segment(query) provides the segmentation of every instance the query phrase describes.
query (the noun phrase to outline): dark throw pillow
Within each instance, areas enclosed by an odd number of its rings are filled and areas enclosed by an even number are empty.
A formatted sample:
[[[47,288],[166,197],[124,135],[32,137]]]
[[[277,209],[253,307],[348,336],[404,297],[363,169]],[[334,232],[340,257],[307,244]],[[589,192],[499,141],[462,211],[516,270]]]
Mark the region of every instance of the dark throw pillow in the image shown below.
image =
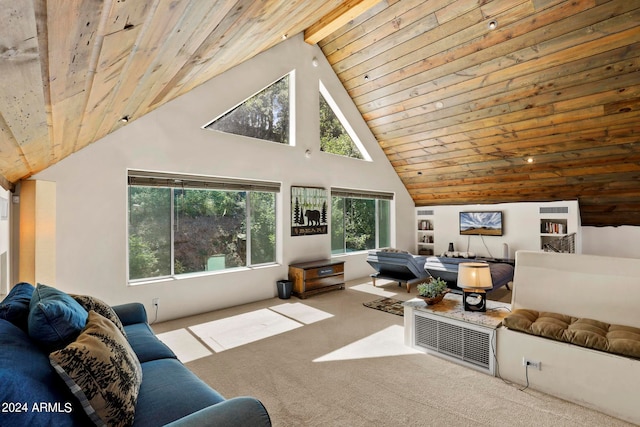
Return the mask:
[[[19,327],[24,331],[27,331],[28,324],[29,306],[35,287],[27,282],[22,282],[17,284],[11,289],[9,293],[0,304],[0,318],[8,321]]]

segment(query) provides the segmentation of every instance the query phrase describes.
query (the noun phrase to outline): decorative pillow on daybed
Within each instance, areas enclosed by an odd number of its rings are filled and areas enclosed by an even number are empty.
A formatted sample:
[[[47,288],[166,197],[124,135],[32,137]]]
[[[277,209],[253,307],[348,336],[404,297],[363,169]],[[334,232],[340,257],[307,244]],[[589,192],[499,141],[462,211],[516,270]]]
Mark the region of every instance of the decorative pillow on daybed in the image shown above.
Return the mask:
[[[19,327],[24,331],[27,331],[28,324],[29,306],[35,287],[27,282],[22,282],[15,285],[0,304],[0,318],[8,321]]]
[[[504,319],[503,323],[507,328],[539,336],[594,349],[636,358],[640,358],[640,328],[618,325],[614,325],[590,319],[572,317],[560,314],[523,309],[517,309]]]
[[[126,339],[117,327],[109,320],[94,311],[90,311],[86,326],[76,340],[63,349],[54,352],[49,355],[51,364],[80,402],[84,410],[97,426],[128,426],[133,423],[137,399],[142,379],[142,369],[136,356]]]
[[[88,313],[81,305],[70,296],[64,292],[49,286],[37,284],[32,296],[29,307],[28,328],[29,336],[50,352],[64,347],[75,339],[86,324]]]

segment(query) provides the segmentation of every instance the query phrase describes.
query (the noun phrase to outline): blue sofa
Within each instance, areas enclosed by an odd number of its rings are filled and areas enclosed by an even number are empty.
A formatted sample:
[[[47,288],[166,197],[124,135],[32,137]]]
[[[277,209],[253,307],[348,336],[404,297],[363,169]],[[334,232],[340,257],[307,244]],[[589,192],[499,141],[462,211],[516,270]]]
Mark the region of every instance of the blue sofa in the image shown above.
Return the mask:
[[[138,359],[142,370],[142,379],[137,397],[133,426],[271,426],[270,417],[260,401],[251,397],[241,397],[226,399],[198,378],[181,363],[170,349],[155,336],[147,321],[147,317],[143,304],[132,303],[113,307],[125,330],[127,340]],[[16,299],[14,294],[11,301],[0,305],[0,405],[0,426],[84,426],[93,424],[78,400],[51,365],[49,358],[49,352],[31,338],[23,315],[16,315]],[[29,298],[26,294],[22,296],[23,304]]]

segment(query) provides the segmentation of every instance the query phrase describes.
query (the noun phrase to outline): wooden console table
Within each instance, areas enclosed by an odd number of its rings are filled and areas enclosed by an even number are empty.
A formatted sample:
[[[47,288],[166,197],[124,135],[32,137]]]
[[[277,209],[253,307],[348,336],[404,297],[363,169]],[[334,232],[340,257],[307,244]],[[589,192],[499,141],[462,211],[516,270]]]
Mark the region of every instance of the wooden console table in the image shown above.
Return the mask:
[[[336,289],[344,289],[344,261],[324,260],[315,261],[293,264],[289,265],[289,280],[293,281],[292,293],[300,298],[305,298],[310,295]]]

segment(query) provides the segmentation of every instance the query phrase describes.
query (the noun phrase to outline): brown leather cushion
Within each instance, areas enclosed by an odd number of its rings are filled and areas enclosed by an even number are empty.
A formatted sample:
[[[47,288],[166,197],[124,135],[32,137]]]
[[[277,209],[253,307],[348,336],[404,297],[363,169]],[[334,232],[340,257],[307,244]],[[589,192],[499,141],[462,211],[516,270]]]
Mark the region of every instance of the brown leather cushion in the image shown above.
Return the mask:
[[[573,317],[560,314],[523,309],[517,309],[502,321],[507,328],[535,335],[594,349],[636,358],[640,358],[640,328],[610,324],[591,319]]]

